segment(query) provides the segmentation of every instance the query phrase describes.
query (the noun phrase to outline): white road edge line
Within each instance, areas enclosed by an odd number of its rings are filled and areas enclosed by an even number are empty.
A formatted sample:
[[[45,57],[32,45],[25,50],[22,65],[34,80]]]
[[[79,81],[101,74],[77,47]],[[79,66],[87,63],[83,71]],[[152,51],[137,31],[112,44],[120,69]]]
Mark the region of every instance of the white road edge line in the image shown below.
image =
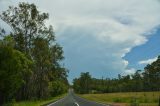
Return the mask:
[[[76,102],[74,103],[78,106],[80,105]]]
[[[65,97],[61,99],[60,99],[55,102],[52,103],[46,106],[50,106],[55,104],[60,101],[64,99]]]

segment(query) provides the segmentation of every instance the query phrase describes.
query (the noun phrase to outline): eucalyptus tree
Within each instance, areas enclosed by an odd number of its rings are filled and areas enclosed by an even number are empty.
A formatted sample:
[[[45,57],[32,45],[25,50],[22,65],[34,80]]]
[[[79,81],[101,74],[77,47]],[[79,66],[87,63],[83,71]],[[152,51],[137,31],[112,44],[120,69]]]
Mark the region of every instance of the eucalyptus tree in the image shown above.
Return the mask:
[[[58,44],[56,43],[53,28],[50,24],[50,26],[46,26],[45,21],[50,18],[48,13],[43,13],[39,11],[38,10],[35,4],[31,4],[22,2],[16,7],[12,6],[9,6],[9,9],[3,12],[0,16],[1,19],[9,25],[11,29],[11,33],[10,34],[14,41],[15,41],[15,45],[14,48],[19,51],[23,53],[27,56],[28,59],[33,60],[34,64],[32,68],[32,73],[30,76],[26,75],[24,75],[23,80],[24,78],[25,82],[21,88],[17,95],[18,99],[22,99],[39,98],[48,97],[49,89],[49,82],[56,80],[56,76],[61,77],[58,79],[63,79],[63,82],[68,82],[67,79],[67,72],[65,68],[63,69],[60,63],[61,60],[63,60],[63,52],[62,47]],[[5,32],[2,29],[1,32]]]
[[[16,48],[21,51],[27,54],[31,55],[30,51],[33,45],[33,41],[38,37],[42,37],[48,40],[49,41],[54,40],[54,35],[52,26],[47,27],[45,24],[45,19],[46,21],[49,17],[49,14],[47,13],[42,13],[39,11],[37,9],[36,5],[22,2],[23,3],[19,3],[18,7],[9,6],[9,9],[3,12],[1,16],[0,14],[0,18],[10,26],[12,30],[11,33],[11,34],[16,42]]]
[[[149,90],[156,91],[160,90],[160,56],[158,56],[158,59],[154,62],[152,63],[147,65],[144,70],[146,72],[143,73],[145,86],[147,85],[151,85],[149,86],[144,88],[148,88],[145,90]]]

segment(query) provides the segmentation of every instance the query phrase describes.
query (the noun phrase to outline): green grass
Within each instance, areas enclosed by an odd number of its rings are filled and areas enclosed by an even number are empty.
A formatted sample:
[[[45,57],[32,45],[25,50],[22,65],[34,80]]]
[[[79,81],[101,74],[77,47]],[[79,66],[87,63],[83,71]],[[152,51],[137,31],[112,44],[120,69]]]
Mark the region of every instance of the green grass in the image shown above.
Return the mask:
[[[66,94],[64,94],[59,96],[51,98],[50,98],[46,100],[42,100],[32,101],[25,101],[12,103],[12,105],[11,104],[7,104],[3,106],[40,106],[53,102],[54,102],[64,97]]]
[[[131,103],[136,100],[136,103],[140,104],[140,106],[158,106],[158,99],[160,95],[160,92],[136,92],[138,93],[134,92],[127,92],[125,93],[114,93],[98,94],[88,94],[78,95],[80,96],[89,100],[90,100],[94,101],[109,104],[107,103],[112,104],[118,104],[118,106],[130,106]]]

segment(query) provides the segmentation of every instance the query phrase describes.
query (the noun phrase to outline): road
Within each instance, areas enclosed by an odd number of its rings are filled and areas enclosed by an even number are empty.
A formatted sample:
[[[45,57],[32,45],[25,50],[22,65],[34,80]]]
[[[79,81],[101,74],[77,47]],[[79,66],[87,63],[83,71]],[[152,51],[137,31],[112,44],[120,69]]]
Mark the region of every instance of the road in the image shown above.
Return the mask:
[[[67,96],[60,100],[56,102],[50,104],[47,106],[108,106],[110,105],[106,105],[94,102],[90,101],[87,100],[80,97],[79,97],[73,93],[73,90],[69,90],[69,92]]]

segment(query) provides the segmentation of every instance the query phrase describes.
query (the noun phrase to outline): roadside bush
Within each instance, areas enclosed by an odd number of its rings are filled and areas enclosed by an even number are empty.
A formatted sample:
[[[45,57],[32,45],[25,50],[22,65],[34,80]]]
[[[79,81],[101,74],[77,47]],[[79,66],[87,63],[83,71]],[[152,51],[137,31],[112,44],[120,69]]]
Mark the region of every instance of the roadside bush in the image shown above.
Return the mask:
[[[49,87],[50,95],[53,97],[64,93],[67,92],[67,86],[61,81],[54,81],[49,83]]]

